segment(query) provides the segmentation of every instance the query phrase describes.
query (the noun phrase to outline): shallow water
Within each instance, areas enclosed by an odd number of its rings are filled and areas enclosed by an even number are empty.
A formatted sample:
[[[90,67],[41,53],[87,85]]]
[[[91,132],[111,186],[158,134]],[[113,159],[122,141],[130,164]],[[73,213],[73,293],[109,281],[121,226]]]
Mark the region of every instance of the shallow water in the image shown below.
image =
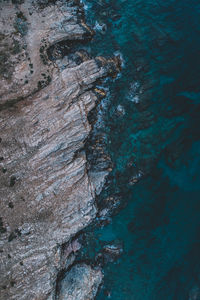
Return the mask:
[[[108,242],[119,241],[123,244],[124,252],[117,261],[104,265],[104,284],[97,296],[97,300],[109,299],[118,300],[168,300],[200,299],[200,262],[199,258],[200,248],[200,155],[200,132],[199,128],[200,108],[200,88],[199,84],[200,64],[200,3],[194,0],[170,1],[134,0],[96,1],[88,0],[86,4],[87,8],[87,21],[96,28],[97,34],[91,45],[90,51],[96,55],[111,56],[114,52],[122,54],[124,66],[121,74],[113,83],[108,81],[109,92],[99,116],[99,121],[94,129],[97,134],[103,134],[106,138],[106,147],[112,159],[114,166],[107,185],[99,197],[99,207],[107,196],[114,195],[120,196],[122,209],[114,216],[110,224],[101,228],[90,228],[88,232],[89,237],[82,258],[94,259],[95,254]],[[142,176],[136,185],[130,184],[137,176]]]

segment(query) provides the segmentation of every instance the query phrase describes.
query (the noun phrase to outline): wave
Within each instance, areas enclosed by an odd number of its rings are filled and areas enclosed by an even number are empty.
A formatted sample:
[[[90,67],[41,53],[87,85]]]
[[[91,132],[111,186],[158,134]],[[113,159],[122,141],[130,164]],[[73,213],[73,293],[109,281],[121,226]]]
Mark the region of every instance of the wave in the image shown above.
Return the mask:
[[[139,103],[140,101],[140,95],[142,92],[141,86],[140,86],[139,82],[135,81],[136,82],[131,83],[128,96],[128,100],[132,101],[130,102]]]

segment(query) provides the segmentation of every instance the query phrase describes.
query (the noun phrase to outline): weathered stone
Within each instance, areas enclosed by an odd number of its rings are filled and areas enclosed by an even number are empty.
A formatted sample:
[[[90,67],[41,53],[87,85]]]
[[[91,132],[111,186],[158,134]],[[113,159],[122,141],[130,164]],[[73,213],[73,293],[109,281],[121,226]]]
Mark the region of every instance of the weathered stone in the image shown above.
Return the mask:
[[[103,277],[102,273],[100,269],[93,269],[89,266],[85,264],[78,264],[74,266],[73,266],[62,281],[61,286],[57,300],[89,300],[94,299],[98,290],[98,288],[101,282]]]
[[[2,173],[0,179],[0,253],[1,257],[0,284],[0,300],[10,299],[31,300],[55,299],[55,291],[57,275],[63,267],[63,254],[61,250],[63,244],[69,242],[74,235],[90,223],[96,215],[95,190],[100,190],[106,172],[100,177],[98,183],[96,177],[89,177],[85,152],[83,148],[91,128],[87,118],[88,114],[95,106],[98,100],[95,90],[95,82],[100,78],[110,75],[117,63],[117,59],[106,60],[101,58],[102,65],[97,60],[85,55],[79,64],[66,64],[63,69],[48,58],[47,51],[51,45],[64,40],[83,40],[93,33],[84,23],[83,15],[77,1],[36,1],[26,0],[14,5],[10,0],[0,4],[1,21],[0,26],[2,43],[1,50],[6,56],[1,66],[5,71],[1,72],[0,127],[0,169]],[[84,266],[85,280],[96,274],[90,267]],[[13,44],[13,38],[17,44],[15,51],[8,46]],[[101,276],[98,270],[98,280],[94,279],[94,283],[99,282]],[[74,257],[70,256],[68,265],[73,262]]]

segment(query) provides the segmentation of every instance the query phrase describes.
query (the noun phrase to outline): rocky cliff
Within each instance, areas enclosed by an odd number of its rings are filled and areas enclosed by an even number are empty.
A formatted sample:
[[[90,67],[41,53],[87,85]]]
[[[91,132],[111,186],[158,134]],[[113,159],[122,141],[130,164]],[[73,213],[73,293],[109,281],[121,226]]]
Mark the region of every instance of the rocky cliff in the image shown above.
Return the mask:
[[[85,23],[83,8],[79,1],[49,1],[13,0],[11,1],[0,1],[0,37],[1,41],[0,52],[0,170],[0,254],[1,258],[0,273],[0,300],[17,299],[24,300],[35,299],[93,299],[102,278],[101,270],[82,264],[73,266],[59,290],[56,283],[61,270],[66,269],[73,263],[75,249],[73,237],[96,217],[95,194],[105,176],[89,176],[84,145],[91,129],[88,119],[88,115],[105,93],[95,87],[97,81],[118,71],[119,63],[118,58],[106,59],[100,57],[92,58],[79,46],[91,39],[94,33]],[[81,274],[85,284],[77,278],[74,285],[80,291],[72,290],[70,274]]]

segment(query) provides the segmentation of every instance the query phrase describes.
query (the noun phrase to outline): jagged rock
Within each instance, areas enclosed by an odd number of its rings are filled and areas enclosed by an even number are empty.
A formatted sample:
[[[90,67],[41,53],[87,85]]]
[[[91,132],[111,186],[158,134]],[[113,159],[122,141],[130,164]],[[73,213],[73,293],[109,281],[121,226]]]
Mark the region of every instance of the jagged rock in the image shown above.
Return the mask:
[[[118,241],[115,241],[112,243],[104,246],[101,252],[96,256],[96,260],[99,265],[101,265],[105,264],[109,262],[112,262],[119,258],[123,251],[123,247],[122,243]]]
[[[103,187],[105,183],[105,180],[106,176],[110,173],[107,171],[103,171],[101,172],[90,172],[89,174],[92,181],[94,185],[95,191],[95,192],[98,196],[102,190]]]
[[[59,292],[57,300],[74,300],[72,299],[81,300],[89,300],[94,299],[98,290],[98,288],[101,282],[103,277],[102,273],[100,269],[93,269],[89,266],[85,264],[78,264],[74,266],[73,266],[62,281],[61,283],[61,287]]]
[[[53,61],[49,60],[48,53],[49,47],[61,41],[81,40],[88,39],[93,33],[84,22],[84,18],[79,1],[19,1],[5,1],[0,4],[1,21],[0,25],[1,51],[2,57],[0,66],[1,70],[0,127],[0,169],[1,173],[0,182],[0,252],[1,256],[0,285],[0,300],[10,299],[31,300],[55,299],[55,291],[57,275],[63,265],[61,246],[66,243],[80,230],[87,226],[96,215],[95,194],[95,188],[102,185],[89,177],[85,152],[83,148],[91,128],[87,118],[88,114],[95,106],[98,100],[95,90],[95,83],[98,79],[113,74],[118,59],[108,60],[102,58],[92,59],[85,55],[83,60],[77,64],[66,64],[63,69]],[[89,269],[85,280],[96,272]],[[104,181],[104,175],[99,180]]]

